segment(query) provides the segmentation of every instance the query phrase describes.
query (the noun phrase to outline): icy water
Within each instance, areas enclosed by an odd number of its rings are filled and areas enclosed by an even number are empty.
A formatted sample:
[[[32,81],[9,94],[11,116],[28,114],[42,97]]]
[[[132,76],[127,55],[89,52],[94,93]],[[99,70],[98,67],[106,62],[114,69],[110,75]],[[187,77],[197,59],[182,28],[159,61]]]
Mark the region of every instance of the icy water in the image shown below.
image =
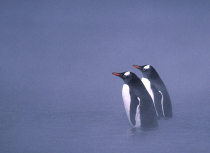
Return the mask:
[[[33,100],[27,104],[25,99],[19,98],[23,101],[8,100],[4,107],[1,107],[0,118],[0,133],[1,137],[0,144],[0,152],[5,153],[13,153],[34,152],[32,153],[49,152],[55,153],[62,152],[73,152],[77,153],[88,152],[114,152],[112,153],[119,152],[125,153],[129,152],[138,153],[148,153],[159,152],[163,153],[192,152],[210,152],[210,132],[209,106],[202,106],[195,102],[191,107],[185,106],[179,106],[175,105],[174,110],[174,118],[166,120],[159,120],[159,127],[157,130],[145,131],[138,130],[134,131],[131,129],[124,111],[120,109],[117,110],[112,108],[108,109],[99,108],[97,109],[85,108],[76,110],[71,108],[58,108],[53,106],[49,107],[40,106],[37,104],[32,104]],[[7,100],[2,98],[2,101]],[[119,104],[124,104],[119,101]]]
[[[210,54],[210,1],[174,1],[158,0],[146,1],[142,0],[108,1],[80,0],[74,1],[68,0],[54,1],[0,0],[0,29],[1,33],[0,42],[0,153],[129,153],[205,153],[210,152],[210,86],[209,82],[210,70],[209,64]],[[159,120],[159,129],[151,131],[132,130],[125,113],[123,105],[121,92],[123,81],[112,75],[112,72],[120,72],[131,71],[141,77],[141,72],[131,65],[141,65],[149,64],[155,67],[168,89],[172,102],[174,118],[167,120]]]

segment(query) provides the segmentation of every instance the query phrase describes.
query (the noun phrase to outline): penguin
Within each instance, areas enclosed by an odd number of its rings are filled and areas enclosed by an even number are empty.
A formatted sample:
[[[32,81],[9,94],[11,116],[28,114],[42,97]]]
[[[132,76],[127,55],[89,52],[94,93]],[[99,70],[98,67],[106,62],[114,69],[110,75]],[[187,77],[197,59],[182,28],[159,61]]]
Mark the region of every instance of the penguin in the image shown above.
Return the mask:
[[[114,75],[119,77],[124,80],[124,84],[122,90],[122,96],[126,113],[129,121],[132,126],[132,127],[137,128],[148,129],[153,128],[157,128],[158,126],[157,116],[156,115],[155,110],[152,99],[141,81],[137,76],[135,73],[128,71],[127,72],[119,73],[111,73]]]
[[[150,65],[142,65],[144,66],[133,65],[133,66],[141,71],[143,75],[142,79],[141,79],[151,96],[153,100],[156,111],[158,118],[163,118],[163,117],[167,118],[171,118],[173,117],[172,110],[172,106],[170,97],[167,89],[164,83],[155,69],[155,68]]]

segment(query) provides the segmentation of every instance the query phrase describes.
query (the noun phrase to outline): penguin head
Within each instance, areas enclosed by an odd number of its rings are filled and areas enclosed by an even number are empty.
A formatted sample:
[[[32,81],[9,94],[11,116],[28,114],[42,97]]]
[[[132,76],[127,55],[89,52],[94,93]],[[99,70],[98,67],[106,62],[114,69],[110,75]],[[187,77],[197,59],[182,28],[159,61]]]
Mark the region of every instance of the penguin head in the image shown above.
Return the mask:
[[[144,66],[133,65],[133,66],[141,71],[143,75],[143,77],[148,78],[150,78],[157,74],[156,70],[150,65],[142,65]]]
[[[119,77],[123,79],[124,83],[127,84],[131,81],[134,80],[139,79],[135,73],[128,71],[120,73],[113,72],[112,74]]]

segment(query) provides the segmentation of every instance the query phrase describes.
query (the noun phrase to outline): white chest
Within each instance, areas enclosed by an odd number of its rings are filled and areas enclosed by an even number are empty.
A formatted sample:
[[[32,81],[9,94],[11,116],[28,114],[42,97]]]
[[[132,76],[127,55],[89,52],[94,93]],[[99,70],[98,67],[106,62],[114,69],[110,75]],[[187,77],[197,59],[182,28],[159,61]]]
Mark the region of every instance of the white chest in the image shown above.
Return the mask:
[[[146,78],[142,78],[141,80],[146,88],[151,97],[154,103],[154,96],[153,92],[151,88],[151,84],[149,80]]]
[[[129,113],[130,109],[130,105],[131,101],[130,92],[129,86],[126,84],[124,84],[122,90],[122,96],[123,100],[126,113],[128,117],[129,119],[130,117]]]
[[[124,84],[122,90],[122,96],[124,104],[125,110],[129,121],[131,124],[130,117],[130,106],[131,102],[130,89],[128,85],[126,84]],[[135,127],[140,127],[140,113],[139,106],[138,104],[136,111],[136,115],[135,117],[136,123]],[[140,103],[140,98],[138,97],[137,97],[139,101]]]
[[[150,95],[153,101],[153,102],[155,109],[157,115],[158,115],[155,104],[153,90],[152,92],[151,85],[150,81],[146,78],[143,77],[141,80],[143,83],[146,89]]]

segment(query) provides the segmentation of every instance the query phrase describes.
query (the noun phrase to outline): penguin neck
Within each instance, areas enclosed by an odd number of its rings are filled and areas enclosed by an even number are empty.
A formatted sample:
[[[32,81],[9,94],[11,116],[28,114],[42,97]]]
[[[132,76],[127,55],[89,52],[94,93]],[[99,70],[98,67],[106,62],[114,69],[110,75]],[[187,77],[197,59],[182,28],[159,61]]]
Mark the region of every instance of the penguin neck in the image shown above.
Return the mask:
[[[138,79],[140,78],[136,78],[134,79],[133,79],[128,82],[124,82],[124,84],[133,85],[134,83],[134,85],[142,80]]]
[[[153,80],[160,79],[160,78],[159,74],[155,71],[154,73],[146,76],[143,75],[143,78],[148,78],[146,79]]]
[[[124,84],[135,84],[137,82],[141,81],[140,78],[136,77],[131,78],[133,79],[126,79],[124,80]]]

